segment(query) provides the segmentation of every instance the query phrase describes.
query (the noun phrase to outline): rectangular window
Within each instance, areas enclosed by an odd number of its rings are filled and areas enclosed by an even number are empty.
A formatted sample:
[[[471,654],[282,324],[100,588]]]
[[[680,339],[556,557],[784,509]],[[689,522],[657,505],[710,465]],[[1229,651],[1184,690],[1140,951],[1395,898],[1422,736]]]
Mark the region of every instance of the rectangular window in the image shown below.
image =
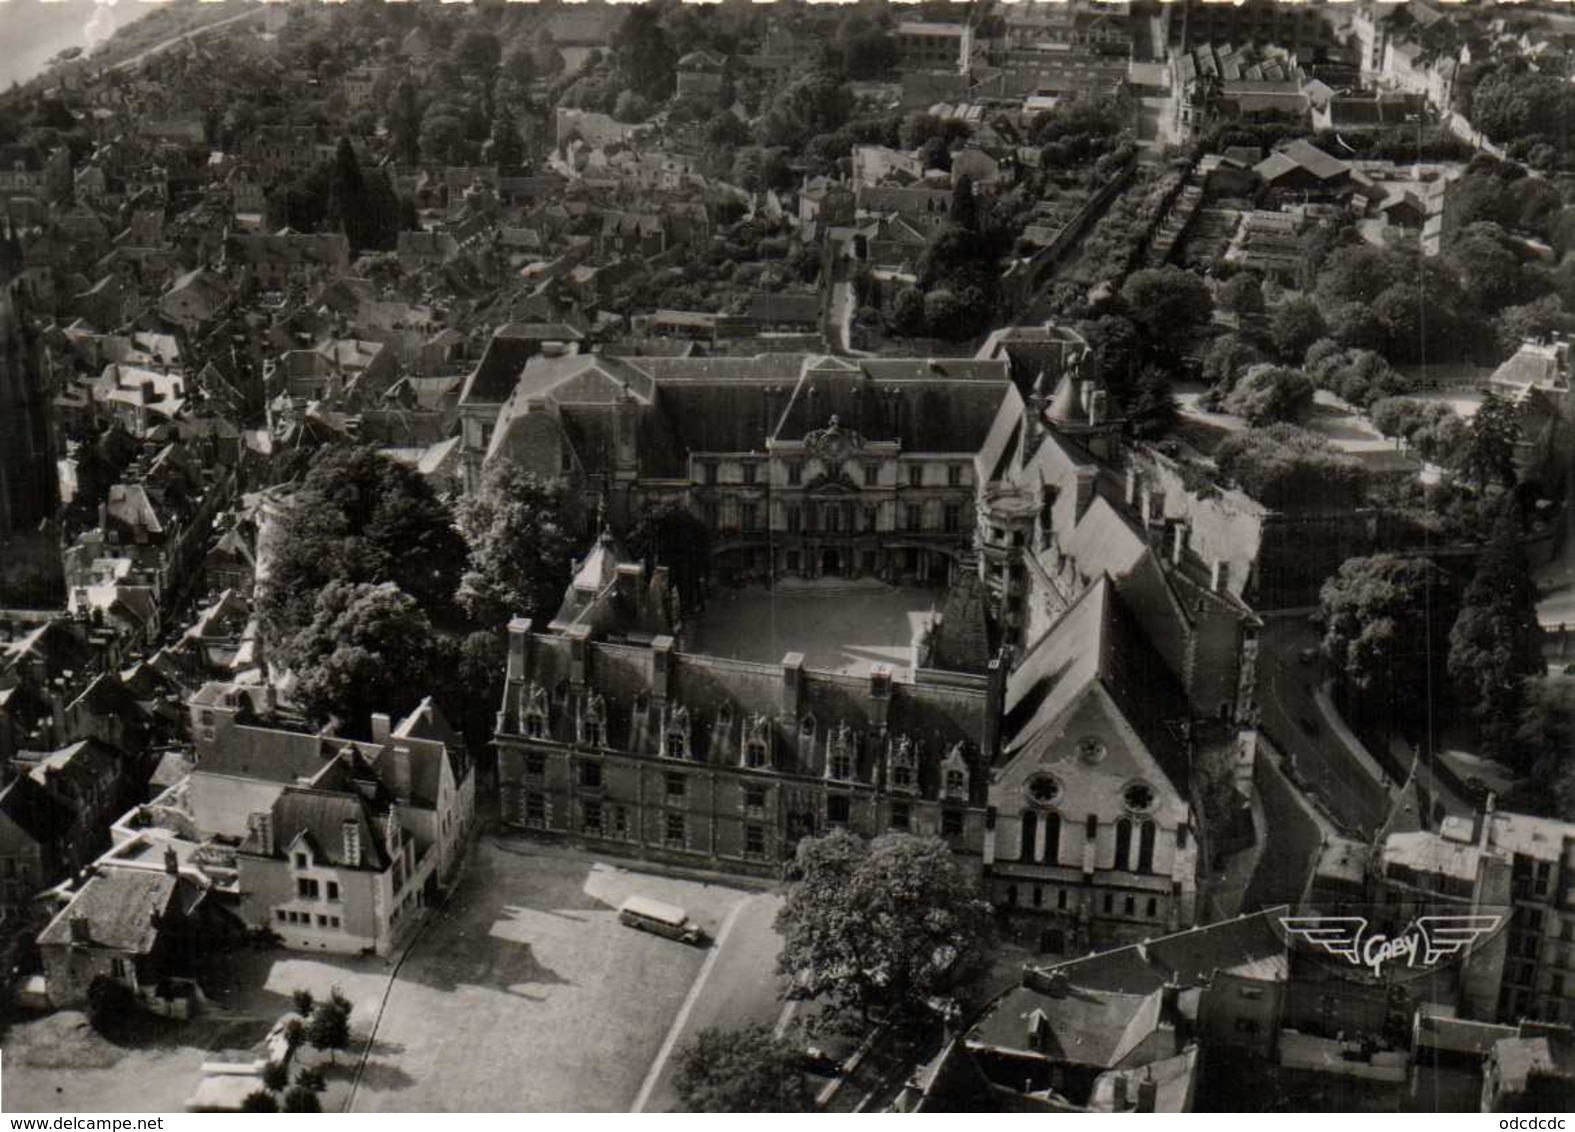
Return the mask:
[[[763,811],[766,803],[766,791],[763,786],[749,785],[744,788],[744,804],[746,811],[755,812]]]
[[[296,868],[303,869],[308,867],[308,860],[307,855],[303,852],[298,852],[294,854],[294,863]]]
[[[908,482],[910,487],[919,487],[923,486],[924,478],[924,470],[922,465],[909,465],[908,472]]]
[[[278,909],[276,912],[276,918],[282,922],[287,922],[288,918],[288,913],[282,909]]]
[[[1157,918],[1157,898],[1149,897],[1146,903],[1146,916],[1151,919]]]
[[[865,464],[863,470],[863,480],[865,486],[877,486],[879,482],[880,466],[877,464]]]
[[[560,472],[563,474],[571,474],[574,470],[574,458],[572,450],[566,446],[561,450],[560,465]]]
[[[717,529],[719,521],[717,504],[713,501],[706,501],[702,503],[702,521],[707,528],[711,530]]]
[[[786,465],[787,469],[787,481],[790,486],[799,486],[802,482],[802,465],[796,462],[790,462]]]
[[[911,808],[909,804],[904,802],[893,802],[890,808],[890,825],[893,830],[908,831],[911,827]]]
[[[326,899],[332,902],[336,902],[340,900],[340,887],[338,881],[328,881],[326,884]]]
[[[600,762],[580,762],[580,784],[582,788],[599,789],[602,785],[602,768]]]
[[[789,506],[786,510],[786,521],[788,533],[798,533],[802,526],[802,512],[799,506]],[[796,564],[789,567],[796,569]]]
[[[532,792],[525,795],[525,816],[527,824],[534,825],[543,825],[546,820],[546,802],[545,795]]]
[[[682,774],[668,773],[665,777],[665,795],[669,801],[680,800],[686,796],[686,779]]]
[[[944,509],[944,530],[948,533],[958,533],[961,528],[961,507],[956,504],[947,504]]]
[[[834,794],[827,797],[827,820],[829,825],[836,826],[846,826],[850,819],[850,800],[848,796]]]
[[[742,482],[746,485],[753,485],[757,483],[758,466],[751,462],[747,462],[742,465]]]
[[[319,899],[320,887],[319,882],[314,878],[297,878],[297,895],[302,899]]]
[[[1066,889],[1059,889],[1057,892],[1057,906],[1059,910],[1066,910],[1068,903],[1068,895]]]
[[[708,461],[702,463],[703,482],[709,486],[713,486],[717,484],[718,480],[718,465],[714,462]]]
[[[763,827],[758,825],[747,825],[745,829],[745,852],[754,855],[763,855],[765,851],[765,832]]]
[[[616,836],[622,837],[627,835],[628,829],[628,812],[625,806],[615,806],[613,812],[613,831]]]
[[[1105,913],[1112,913],[1114,905],[1114,895],[1108,892],[1104,894],[1103,909]]]
[[[1123,914],[1129,916],[1135,915],[1135,897],[1129,895],[1124,898],[1123,907]]]
[[[667,845],[675,847],[684,847],[686,843],[686,820],[684,814],[670,813],[665,816],[665,838]]]
[[[905,530],[914,531],[922,530],[922,512],[919,505],[909,504],[904,507],[905,517]]]
[[[759,513],[759,505],[754,503],[745,503],[743,507],[743,529],[750,532],[758,531],[760,526]]]
[[[960,465],[949,465],[947,471],[948,486],[953,487],[957,487],[962,486],[963,478],[963,467]]]
[[[602,828],[602,805],[600,801],[594,800],[584,800],[582,804],[582,827],[585,832],[594,833],[600,833]]]
[[[545,757],[543,753],[535,751],[525,753],[524,766],[524,772],[527,777],[540,778],[545,775]]]
[[[941,831],[943,835],[950,836],[962,835],[964,826],[963,810],[949,808],[942,811]]]
[[[321,928],[325,928],[329,926],[329,917],[325,914],[318,914],[316,918],[317,926]]]

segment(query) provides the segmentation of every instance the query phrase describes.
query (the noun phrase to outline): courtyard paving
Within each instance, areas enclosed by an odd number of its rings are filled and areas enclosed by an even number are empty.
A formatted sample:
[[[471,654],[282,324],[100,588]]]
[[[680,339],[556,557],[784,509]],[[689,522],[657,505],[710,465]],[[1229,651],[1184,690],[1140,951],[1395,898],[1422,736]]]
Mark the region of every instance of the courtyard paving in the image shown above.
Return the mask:
[[[859,583],[827,578],[823,583],[769,589],[755,586],[719,590],[692,625],[691,652],[776,664],[788,651],[802,652],[808,668],[865,676],[875,663],[885,663],[900,672],[911,664],[912,644],[919,629],[942,599],[941,590],[890,586],[871,581]]]
[[[774,1010],[777,982],[757,925],[735,936],[733,925],[771,915],[770,896],[714,882],[632,871],[637,865],[601,861],[577,850],[518,838],[483,836],[452,901],[425,929],[400,966],[379,1017],[367,1064],[350,1104],[351,1111],[629,1111],[649,1078],[647,1108],[665,1107],[669,1032],[686,1029],[688,1019],[716,1015],[704,1002],[737,1000]],[[623,927],[615,917],[622,900],[637,893],[680,905],[720,944],[705,950]],[[748,953],[729,952],[735,938]]]

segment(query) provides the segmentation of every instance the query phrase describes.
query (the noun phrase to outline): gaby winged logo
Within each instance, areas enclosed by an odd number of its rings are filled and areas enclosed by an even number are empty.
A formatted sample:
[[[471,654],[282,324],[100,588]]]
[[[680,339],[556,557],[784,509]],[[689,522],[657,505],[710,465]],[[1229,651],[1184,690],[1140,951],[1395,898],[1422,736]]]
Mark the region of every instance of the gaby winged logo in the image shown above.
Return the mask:
[[[1380,977],[1385,964],[1400,963],[1411,969],[1430,968],[1467,948],[1479,938],[1494,933],[1504,919],[1498,914],[1420,915],[1403,931],[1392,937],[1379,933],[1368,934],[1368,919],[1360,916],[1300,916],[1279,918],[1281,925],[1290,934],[1316,945],[1356,966],[1368,968],[1375,978]]]

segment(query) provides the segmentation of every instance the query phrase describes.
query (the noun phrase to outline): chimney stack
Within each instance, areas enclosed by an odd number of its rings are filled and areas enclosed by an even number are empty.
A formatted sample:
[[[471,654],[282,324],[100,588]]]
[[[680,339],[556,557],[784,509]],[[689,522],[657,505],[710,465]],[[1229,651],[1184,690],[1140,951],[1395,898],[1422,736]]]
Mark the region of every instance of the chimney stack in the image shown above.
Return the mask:
[[[1212,563],[1211,572],[1210,589],[1217,593],[1222,593],[1226,591],[1229,581],[1229,563],[1223,559],[1215,558]]]
[[[588,673],[589,640],[591,633],[590,626],[582,624],[571,625],[566,634],[569,640],[570,654],[570,684],[577,691],[582,691],[587,684]]]
[[[782,659],[781,712],[783,719],[797,721],[801,714],[801,707],[804,655],[799,652],[789,652]]]
[[[1125,501],[1129,507],[1137,507],[1141,485],[1141,474],[1134,464],[1129,463],[1126,468],[1125,475]]]
[[[652,680],[652,694],[657,702],[665,702],[669,695],[672,675],[672,659],[675,643],[673,636],[663,634],[654,638],[651,645],[653,661]]]
[[[248,819],[248,828],[257,841],[259,852],[265,856],[273,856],[276,849],[271,813],[267,812],[253,812]]]
[[[532,627],[531,619],[517,617],[510,620],[508,627],[509,653],[507,679],[512,682],[524,679],[526,668],[526,647]]]
[[[409,745],[401,742],[393,747],[391,766],[393,780],[390,784],[397,800],[408,803],[412,795],[411,751]]]
[[[1112,1080],[1113,1089],[1112,1112],[1125,1112],[1127,1108],[1127,1079],[1124,1073],[1118,1073]]]
[[[384,745],[388,743],[391,732],[391,717],[385,713],[372,713],[370,718],[372,742],[379,745]]]
[[[884,664],[877,664],[871,667],[870,678],[871,716],[873,724],[878,728],[886,728],[892,689],[892,669]]]
[[[1183,560],[1186,548],[1187,536],[1187,524],[1183,521],[1178,521],[1173,524],[1171,532],[1170,559],[1173,565],[1179,566]]]
[[[164,871],[170,875],[177,875],[179,871],[179,861],[177,851],[171,846],[167,846],[164,852]]]
[[[1136,1112],[1151,1113],[1156,1110],[1157,1098],[1157,1084],[1152,1077],[1151,1070],[1146,1070],[1144,1078],[1138,1084]]]
[[[1104,424],[1107,418],[1108,410],[1107,395],[1106,391],[1096,389],[1090,395],[1088,417],[1090,426],[1099,426]]]

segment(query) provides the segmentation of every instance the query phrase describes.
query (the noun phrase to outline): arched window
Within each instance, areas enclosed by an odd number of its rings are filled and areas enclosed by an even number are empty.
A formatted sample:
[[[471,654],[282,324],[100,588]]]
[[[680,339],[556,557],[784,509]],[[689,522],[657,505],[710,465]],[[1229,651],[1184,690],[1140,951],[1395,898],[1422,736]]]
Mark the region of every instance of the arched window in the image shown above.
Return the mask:
[[[1021,819],[1021,835],[1019,860],[1026,862],[1032,861],[1035,855],[1038,820],[1038,814],[1030,810],[1023,812]]]
[[[1130,866],[1130,846],[1132,827],[1130,819],[1123,817],[1116,822],[1116,847],[1114,867],[1118,870],[1128,870]]]
[[[1042,863],[1052,865],[1058,864],[1059,859],[1059,847],[1061,827],[1060,815],[1051,811],[1044,815],[1044,845],[1042,857]]]
[[[1156,827],[1154,822],[1145,820],[1141,824],[1137,871],[1144,873],[1152,872],[1156,835]]]

